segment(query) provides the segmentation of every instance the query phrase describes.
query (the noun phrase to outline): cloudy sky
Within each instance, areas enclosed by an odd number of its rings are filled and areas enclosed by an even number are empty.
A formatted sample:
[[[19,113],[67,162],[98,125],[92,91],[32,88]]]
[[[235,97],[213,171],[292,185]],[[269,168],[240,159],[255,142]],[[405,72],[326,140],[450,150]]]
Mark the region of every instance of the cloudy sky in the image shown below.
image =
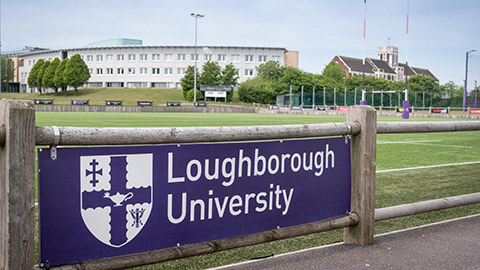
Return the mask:
[[[204,14],[204,18],[199,20],[198,31],[198,46],[224,45],[229,46],[251,46],[280,47],[299,51],[299,65],[302,70],[320,74],[327,63],[336,55],[340,55],[361,58],[363,54],[363,34],[364,0],[246,0],[242,1],[198,0],[80,0],[1,0],[1,35],[2,51],[16,50],[28,46],[44,47],[53,49],[79,47],[97,41],[121,37],[141,39],[144,45],[194,45],[194,20],[189,14],[193,12]],[[442,84],[451,81],[463,85],[465,74],[465,53],[472,49],[480,50],[480,0],[409,0],[408,63],[413,66],[428,68],[439,78]],[[407,46],[406,24],[407,0],[367,0],[366,57],[377,58],[377,48],[388,44],[399,47],[399,60],[405,63]],[[474,52],[469,59],[469,83],[477,79],[480,85],[480,52]]]

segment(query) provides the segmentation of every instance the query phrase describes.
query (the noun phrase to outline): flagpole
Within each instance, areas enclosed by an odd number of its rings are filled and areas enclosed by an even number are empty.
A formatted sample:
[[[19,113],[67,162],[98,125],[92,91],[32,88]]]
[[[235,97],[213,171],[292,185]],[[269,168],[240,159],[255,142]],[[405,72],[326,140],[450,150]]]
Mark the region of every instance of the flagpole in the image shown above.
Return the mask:
[[[407,0],[407,4],[406,23],[406,60],[405,79],[405,98],[403,102],[403,107],[402,118],[405,119],[409,119],[409,110],[408,91],[408,43],[409,23],[409,0]]]
[[[364,9],[363,34],[363,50],[362,65],[363,63],[362,70],[362,98],[360,102],[360,105],[366,105],[365,92],[365,57],[366,37],[366,0],[364,0]]]

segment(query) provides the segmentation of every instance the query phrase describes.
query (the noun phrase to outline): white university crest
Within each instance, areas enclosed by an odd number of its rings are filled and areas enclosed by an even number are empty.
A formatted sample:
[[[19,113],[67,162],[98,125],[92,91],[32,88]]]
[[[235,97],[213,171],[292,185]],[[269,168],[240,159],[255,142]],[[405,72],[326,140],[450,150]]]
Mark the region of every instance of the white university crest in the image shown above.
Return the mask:
[[[82,219],[90,232],[99,240],[107,245],[118,248],[123,246],[135,238],[145,225],[150,215],[153,205],[153,154],[132,154],[125,155],[80,156],[80,163],[80,203]]]

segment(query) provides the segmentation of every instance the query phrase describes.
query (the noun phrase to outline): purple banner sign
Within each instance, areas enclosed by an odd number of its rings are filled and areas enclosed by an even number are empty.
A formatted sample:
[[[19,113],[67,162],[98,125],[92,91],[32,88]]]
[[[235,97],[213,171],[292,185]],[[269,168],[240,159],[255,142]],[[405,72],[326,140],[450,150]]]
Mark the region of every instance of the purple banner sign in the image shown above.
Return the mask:
[[[42,263],[52,266],[95,259],[142,252],[242,235],[333,218],[347,215],[350,209],[351,180],[350,145],[340,138],[233,143],[105,147],[59,148],[56,159],[52,161],[49,148],[39,149],[40,255]]]

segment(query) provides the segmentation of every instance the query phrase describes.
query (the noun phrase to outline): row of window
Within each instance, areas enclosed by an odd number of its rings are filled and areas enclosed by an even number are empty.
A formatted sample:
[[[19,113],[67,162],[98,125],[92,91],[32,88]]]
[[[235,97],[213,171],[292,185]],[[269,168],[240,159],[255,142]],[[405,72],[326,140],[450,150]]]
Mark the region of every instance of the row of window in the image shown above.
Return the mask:
[[[120,68],[116,68],[116,74],[120,75],[127,74],[133,75],[137,73],[135,68],[126,68],[128,69]],[[103,75],[104,73],[108,75],[113,75],[114,73],[114,68],[96,68],[95,71],[97,75]],[[167,67],[163,69],[163,74],[166,75],[173,75],[173,68],[169,67]],[[254,69],[245,69],[245,76],[249,77],[253,77],[254,73]],[[151,70],[151,74],[156,75],[162,74],[161,73],[161,68],[152,68]],[[148,74],[148,69],[146,68],[138,68],[139,74],[145,75]],[[177,68],[177,75],[184,75],[186,71],[186,68]],[[90,74],[93,74],[94,69],[90,68],[89,70]],[[237,75],[239,75],[240,70],[236,70]]]
[[[204,54],[204,61],[211,61],[226,62],[227,56],[226,54],[218,54],[216,58],[213,57],[213,54]],[[86,55],[86,62],[91,62],[95,61],[100,62],[104,61],[104,55],[101,54],[97,55]],[[164,61],[173,61],[175,55],[171,53],[166,53],[162,55]],[[175,56],[178,62],[186,61],[188,54],[180,53]],[[233,54],[229,57],[231,62],[240,62],[241,54]],[[162,59],[161,54],[151,54],[151,59],[154,61],[161,61]],[[120,62],[125,61],[125,54],[116,54],[116,61]],[[263,63],[267,62],[267,55],[258,55],[258,62]],[[136,61],[137,54],[127,54],[127,61]],[[245,55],[245,62],[250,63],[254,61],[254,55]],[[139,54],[139,61],[148,61],[148,54]],[[109,62],[113,61],[114,57],[113,53],[105,55],[105,60]],[[199,60],[199,54],[190,54],[190,60],[192,61]],[[274,61],[281,61],[280,56],[274,55],[271,60]]]

